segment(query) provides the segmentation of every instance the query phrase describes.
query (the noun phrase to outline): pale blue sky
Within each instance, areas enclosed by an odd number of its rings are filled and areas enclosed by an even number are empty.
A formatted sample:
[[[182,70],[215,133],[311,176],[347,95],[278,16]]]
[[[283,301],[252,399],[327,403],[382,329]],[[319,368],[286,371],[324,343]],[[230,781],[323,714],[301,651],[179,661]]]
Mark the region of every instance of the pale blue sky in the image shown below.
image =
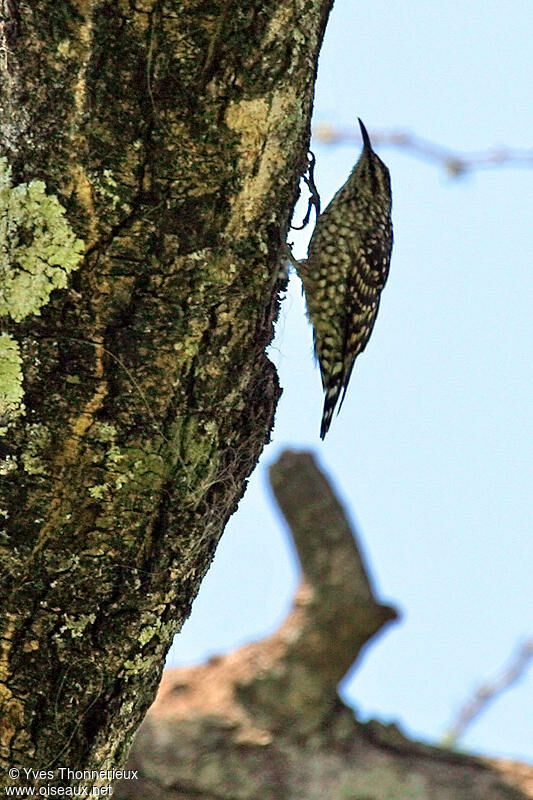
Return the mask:
[[[284,388],[272,440],[251,480],[249,489],[227,529],[189,620],[170,653],[169,664],[193,663],[271,631],[286,613],[297,579],[286,536],[266,489],[266,468],[284,447],[313,449],[333,479],[358,528],[380,596],[403,610],[403,620],[372,645],[357,672],[343,685],[343,694],[361,716],[397,721],[408,734],[436,741],[477,684],[498,672],[520,640],[533,634],[533,601],[531,516],[532,410],[533,168],[493,169],[452,181],[442,170],[388,147],[379,151],[392,172],[395,243],[390,274],[372,341],[356,364],[344,406],[322,445],[318,437],[322,400],[319,374],[313,363],[312,341],[297,278],[292,278],[271,351]],[[331,17],[321,58],[314,121],[354,127],[358,115],[371,130],[408,129],[425,138],[464,151],[500,146],[533,148],[533,16],[530,2],[474,0],[466,3],[383,0],[367,4],[338,0]],[[533,670],[521,684],[500,698],[468,733],[463,748],[533,760]],[[357,144],[330,147],[315,143],[317,184],[324,206],[347,176],[360,151]],[[297,257],[303,256],[309,233],[291,234]]]

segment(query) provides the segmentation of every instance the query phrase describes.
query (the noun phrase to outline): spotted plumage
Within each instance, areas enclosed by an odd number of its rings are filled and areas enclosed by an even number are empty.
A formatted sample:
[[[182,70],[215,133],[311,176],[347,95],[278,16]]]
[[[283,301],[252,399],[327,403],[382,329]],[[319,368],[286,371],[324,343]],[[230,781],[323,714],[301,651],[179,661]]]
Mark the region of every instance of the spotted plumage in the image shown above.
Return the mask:
[[[367,345],[377,316],[381,293],[388,276],[392,244],[391,191],[389,170],[373,150],[365,127],[359,119],[363,141],[363,149],[359,159],[346,182],[319,217],[309,244],[307,260],[300,262],[299,271],[306,297],[308,316],[313,326],[315,354],[319,363],[325,396],[320,436],[324,438],[330,426],[335,406],[342,406],[355,360]]]

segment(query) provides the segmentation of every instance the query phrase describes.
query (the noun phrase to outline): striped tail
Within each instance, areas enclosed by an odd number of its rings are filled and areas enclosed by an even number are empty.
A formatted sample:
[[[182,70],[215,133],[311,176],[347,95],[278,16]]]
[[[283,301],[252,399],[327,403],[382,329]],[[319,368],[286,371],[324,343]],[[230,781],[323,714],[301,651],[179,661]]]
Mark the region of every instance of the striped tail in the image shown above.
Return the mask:
[[[344,370],[339,363],[340,371],[336,374],[331,376],[328,384],[325,390],[325,396],[323,412],[321,424],[320,437],[323,441],[330,427],[335,408],[339,400],[341,393],[344,388],[344,392],[339,405],[339,412],[346,393],[347,382]]]

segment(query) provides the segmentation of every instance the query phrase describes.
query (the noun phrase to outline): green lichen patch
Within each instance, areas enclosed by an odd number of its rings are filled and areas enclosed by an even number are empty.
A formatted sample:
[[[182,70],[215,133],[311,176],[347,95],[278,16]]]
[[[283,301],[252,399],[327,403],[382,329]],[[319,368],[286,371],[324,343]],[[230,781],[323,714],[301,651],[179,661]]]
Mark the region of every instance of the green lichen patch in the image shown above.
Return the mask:
[[[42,461],[42,453],[50,446],[50,434],[48,430],[44,425],[38,424],[33,424],[28,427],[28,441],[25,452],[22,455],[22,461],[24,468],[28,474],[35,475],[45,475],[49,472],[49,467],[47,463]]]
[[[4,435],[6,429],[1,426],[3,422],[11,421],[18,416],[24,413],[22,378],[22,361],[17,343],[10,335],[0,333],[0,435]]]
[[[65,615],[66,621],[64,625],[60,629],[60,634],[68,631],[73,638],[77,638],[83,636],[87,626],[92,625],[96,619],[96,613],[88,613],[90,614],[80,615],[76,617]]]
[[[46,195],[45,184],[40,180],[11,187],[11,170],[5,158],[0,158],[0,316],[8,316],[18,322],[29,314],[38,313],[41,307],[48,302],[52,290],[66,287],[69,272],[79,267],[84,250],[84,242],[76,237],[65,217],[65,210],[54,195]]]

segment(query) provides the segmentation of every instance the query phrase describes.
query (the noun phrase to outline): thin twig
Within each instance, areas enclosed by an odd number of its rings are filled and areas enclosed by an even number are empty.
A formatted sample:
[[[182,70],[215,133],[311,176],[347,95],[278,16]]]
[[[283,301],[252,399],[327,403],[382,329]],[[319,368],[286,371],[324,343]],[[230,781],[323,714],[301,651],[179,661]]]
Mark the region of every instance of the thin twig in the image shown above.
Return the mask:
[[[469,700],[461,708],[456,718],[442,738],[442,746],[453,747],[464,734],[468,727],[472,725],[495,699],[524,676],[533,658],[533,638],[529,638],[522,643],[501,673],[492,680],[480,685]]]
[[[495,147],[482,151],[467,153],[457,151],[422,138],[406,131],[378,131],[373,130],[370,134],[374,146],[391,146],[405,151],[420,159],[443,166],[447,173],[454,177],[459,177],[476,170],[500,167],[520,167],[533,168],[533,149],[514,149],[503,146]],[[322,123],[316,126],[313,131],[314,138],[323,144],[334,145],[361,141],[354,124],[353,130]]]

